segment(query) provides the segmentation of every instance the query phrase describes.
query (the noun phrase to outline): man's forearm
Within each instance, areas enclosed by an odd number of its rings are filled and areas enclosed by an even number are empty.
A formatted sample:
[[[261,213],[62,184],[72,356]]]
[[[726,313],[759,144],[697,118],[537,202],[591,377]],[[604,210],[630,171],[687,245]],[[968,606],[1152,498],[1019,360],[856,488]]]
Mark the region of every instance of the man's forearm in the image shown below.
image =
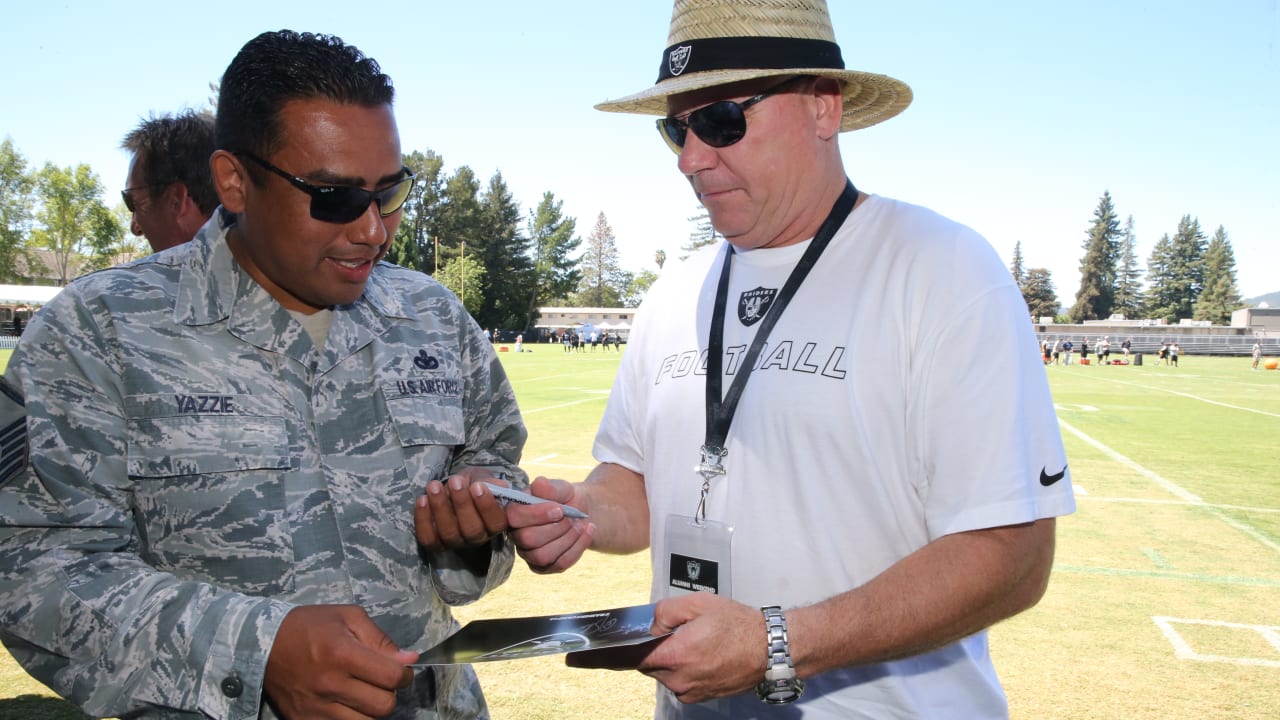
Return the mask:
[[[889,661],[928,652],[971,635],[1034,605],[1044,593],[1053,561],[1055,521],[1052,517],[1028,524],[968,532],[943,537],[908,556],[865,585],[815,605],[788,611],[793,659],[802,678],[844,666]]]
[[[649,510],[643,476],[617,464],[601,463],[588,476],[584,482],[577,484],[575,490],[583,500],[584,508],[597,528],[590,548],[607,553],[626,554],[641,551],[649,546]]]

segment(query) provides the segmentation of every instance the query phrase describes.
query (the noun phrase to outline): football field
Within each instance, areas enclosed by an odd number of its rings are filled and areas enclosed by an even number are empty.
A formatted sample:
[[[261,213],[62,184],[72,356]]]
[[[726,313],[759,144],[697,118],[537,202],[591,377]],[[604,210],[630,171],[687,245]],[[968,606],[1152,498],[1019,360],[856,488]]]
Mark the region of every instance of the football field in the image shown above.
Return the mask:
[[[1190,357],[1175,368],[1148,362],[1143,366],[1047,366],[1079,505],[1075,514],[1059,520],[1056,565],[1048,592],[1038,607],[992,629],[992,653],[1008,694],[1012,718],[1183,719],[1280,718],[1280,371],[1249,370],[1250,360]],[[591,468],[590,446],[620,355],[613,352],[564,353],[560,346],[543,344],[499,353],[516,389],[530,434],[522,465],[531,473],[578,480]],[[569,669],[555,656],[477,665],[494,718],[648,718],[652,711],[652,681],[633,673]],[[647,553],[624,557],[592,555],[563,576],[534,576],[518,562],[511,580],[478,603],[458,610],[461,619],[558,613],[646,603],[649,578]],[[77,718],[59,703],[37,699],[50,694],[0,653],[0,718]]]

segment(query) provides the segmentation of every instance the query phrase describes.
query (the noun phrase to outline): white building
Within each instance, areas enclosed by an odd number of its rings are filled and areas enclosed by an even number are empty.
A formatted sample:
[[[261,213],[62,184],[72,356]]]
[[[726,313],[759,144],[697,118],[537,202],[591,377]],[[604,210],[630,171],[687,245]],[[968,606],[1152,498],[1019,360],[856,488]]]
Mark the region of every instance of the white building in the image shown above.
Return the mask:
[[[624,308],[572,307],[539,307],[539,316],[534,325],[541,335],[551,332],[559,333],[566,329],[572,329],[582,332],[590,332],[592,329],[616,333],[625,341],[629,334],[636,309]]]

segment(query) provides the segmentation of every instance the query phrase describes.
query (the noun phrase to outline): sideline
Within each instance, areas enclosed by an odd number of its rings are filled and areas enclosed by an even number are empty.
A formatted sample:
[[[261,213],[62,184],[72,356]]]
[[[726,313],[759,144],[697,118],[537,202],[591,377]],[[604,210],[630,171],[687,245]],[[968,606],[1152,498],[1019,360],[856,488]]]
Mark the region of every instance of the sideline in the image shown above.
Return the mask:
[[[1192,505],[1200,507],[1221,521],[1250,537],[1280,555],[1280,544],[1272,540],[1253,526],[1229,516],[1217,506],[1206,502],[1197,495],[1149,470],[1059,418],[1059,424],[1064,429],[1118,463],[1152,481],[1168,492]]]

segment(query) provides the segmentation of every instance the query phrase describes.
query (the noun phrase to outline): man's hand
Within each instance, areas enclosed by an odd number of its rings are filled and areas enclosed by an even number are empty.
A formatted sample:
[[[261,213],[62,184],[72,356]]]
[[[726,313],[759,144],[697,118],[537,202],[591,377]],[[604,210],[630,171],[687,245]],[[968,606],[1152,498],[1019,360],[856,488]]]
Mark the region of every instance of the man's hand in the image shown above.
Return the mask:
[[[418,652],[401,650],[378,628],[360,607],[346,605],[299,606],[287,614],[278,631],[268,659],[263,688],[268,700],[280,717],[290,719],[346,720],[383,717],[395,711],[396,689],[409,687],[414,673],[407,665],[417,661]]]
[[[763,679],[766,666],[766,624],[760,610],[713,594],[701,592],[660,601],[656,606],[652,634],[659,635],[672,631],[637,667],[639,671],[656,679],[673,692],[680,702],[695,703],[749,691]]]
[[[542,574],[563,572],[578,561],[591,544],[596,527],[587,520],[567,518],[560,507],[550,503],[525,506],[513,503],[507,509],[510,533],[520,555],[533,572]],[[583,509],[582,498],[578,497],[577,486],[564,481],[539,477],[530,485],[530,492],[535,496]]]
[[[432,481],[427,484],[424,494],[418,498],[414,513],[415,532],[418,544],[428,551],[454,550],[482,545],[494,536],[507,529],[507,517],[502,506],[483,483],[490,482],[506,485],[510,484],[495,478],[488,470],[481,468],[467,468],[442,482]]]

